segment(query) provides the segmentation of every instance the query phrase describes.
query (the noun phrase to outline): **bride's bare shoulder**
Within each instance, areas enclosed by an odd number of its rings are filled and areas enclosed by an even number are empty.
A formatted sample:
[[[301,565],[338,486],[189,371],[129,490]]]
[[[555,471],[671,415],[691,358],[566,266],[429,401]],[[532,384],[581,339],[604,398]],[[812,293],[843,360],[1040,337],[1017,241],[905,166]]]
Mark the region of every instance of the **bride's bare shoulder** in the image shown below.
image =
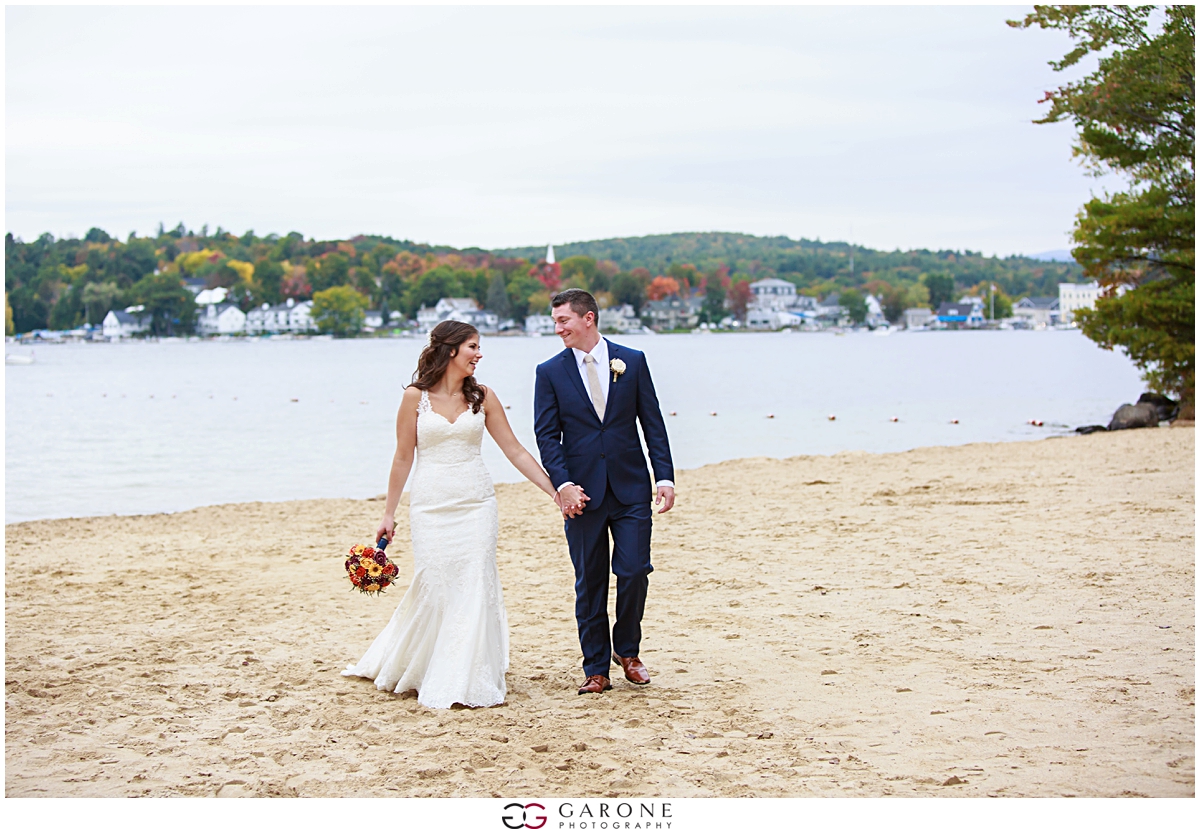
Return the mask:
[[[414,386],[410,385],[404,389],[401,404],[401,408],[410,408],[415,409],[421,399],[422,391]]]

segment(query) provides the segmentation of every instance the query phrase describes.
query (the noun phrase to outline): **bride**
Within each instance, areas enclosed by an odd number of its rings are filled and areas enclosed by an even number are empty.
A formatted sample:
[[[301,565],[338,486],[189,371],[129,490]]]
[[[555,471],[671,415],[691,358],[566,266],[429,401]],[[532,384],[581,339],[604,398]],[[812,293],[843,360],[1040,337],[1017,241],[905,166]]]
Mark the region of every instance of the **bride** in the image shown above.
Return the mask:
[[[410,494],[410,525],[414,564],[413,581],[387,625],[356,664],[349,666],[341,675],[372,678],[378,688],[399,693],[416,688],[421,705],[445,709],[456,703],[476,707],[500,704],[505,699],[509,641],[506,616],[496,562],[498,511],[493,485],[479,453],[485,426],[507,458],[522,474],[559,503],[548,475],[515,437],[496,394],[473,378],[481,355],[478,330],[463,322],[445,321],[436,326],[419,358],[413,381],[404,392],[397,417],[397,446],[391,468],[383,519],[375,536],[393,539],[395,511],[416,456]]]

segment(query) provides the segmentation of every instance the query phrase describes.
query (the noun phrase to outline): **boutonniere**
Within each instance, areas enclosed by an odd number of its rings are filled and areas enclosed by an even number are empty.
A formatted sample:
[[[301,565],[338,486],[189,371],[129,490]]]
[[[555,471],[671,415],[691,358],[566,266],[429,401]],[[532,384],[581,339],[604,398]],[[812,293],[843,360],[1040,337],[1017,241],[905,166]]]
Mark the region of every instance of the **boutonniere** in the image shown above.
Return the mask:
[[[613,377],[613,382],[615,383],[618,377],[624,373],[626,369],[626,364],[620,358],[615,358],[610,361],[609,367]]]

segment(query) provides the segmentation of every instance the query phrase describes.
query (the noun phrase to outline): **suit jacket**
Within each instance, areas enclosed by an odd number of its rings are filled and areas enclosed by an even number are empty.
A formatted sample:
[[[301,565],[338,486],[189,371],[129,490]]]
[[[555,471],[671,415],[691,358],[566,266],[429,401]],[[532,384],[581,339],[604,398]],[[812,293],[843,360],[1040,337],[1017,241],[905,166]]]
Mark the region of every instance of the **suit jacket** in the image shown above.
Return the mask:
[[[644,353],[607,341],[610,360],[622,359],[627,370],[614,380],[611,370],[605,372],[609,387],[604,420],[599,418],[581,378],[573,351],[569,348],[537,367],[535,389],[535,433],[543,466],[556,488],[569,481],[583,487],[590,500],[584,509],[599,507],[608,489],[624,505],[651,501],[654,491],[636,425],[640,421],[654,472],[654,480],[675,480],[666,429]]]

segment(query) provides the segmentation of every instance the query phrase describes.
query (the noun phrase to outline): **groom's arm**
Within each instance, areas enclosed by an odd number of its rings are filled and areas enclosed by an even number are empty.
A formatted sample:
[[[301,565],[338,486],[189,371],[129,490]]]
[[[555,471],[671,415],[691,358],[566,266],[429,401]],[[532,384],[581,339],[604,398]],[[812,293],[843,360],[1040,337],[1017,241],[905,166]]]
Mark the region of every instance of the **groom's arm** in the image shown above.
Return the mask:
[[[637,404],[638,416],[646,442],[656,482],[669,483],[673,489],[674,472],[669,443],[664,421],[645,357],[643,354],[639,367]]]
[[[561,490],[564,485],[570,481],[561,440],[562,430],[558,407],[557,397],[543,367],[539,366],[536,371],[535,390],[535,421],[534,426],[541,462],[556,490]]]

